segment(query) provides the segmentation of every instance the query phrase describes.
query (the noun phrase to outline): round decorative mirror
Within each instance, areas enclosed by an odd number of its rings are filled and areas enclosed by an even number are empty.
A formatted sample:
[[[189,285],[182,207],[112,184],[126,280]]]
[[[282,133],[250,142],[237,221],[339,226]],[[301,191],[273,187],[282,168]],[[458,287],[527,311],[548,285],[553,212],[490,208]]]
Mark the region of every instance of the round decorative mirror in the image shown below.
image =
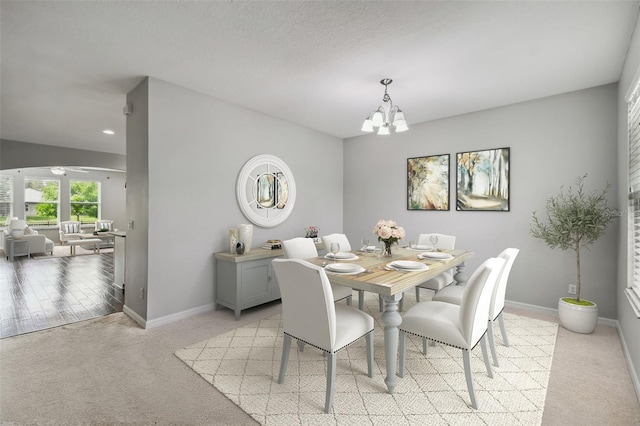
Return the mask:
[[[291,171],[284,161],[274,155],[262,154],[254,157],[247,161],[239,173],[236,189],[237,201],[245,217],[258,226],[267,228],[276,226],[283,222],[290,214],[294,207],[296,196],[295,180]]]

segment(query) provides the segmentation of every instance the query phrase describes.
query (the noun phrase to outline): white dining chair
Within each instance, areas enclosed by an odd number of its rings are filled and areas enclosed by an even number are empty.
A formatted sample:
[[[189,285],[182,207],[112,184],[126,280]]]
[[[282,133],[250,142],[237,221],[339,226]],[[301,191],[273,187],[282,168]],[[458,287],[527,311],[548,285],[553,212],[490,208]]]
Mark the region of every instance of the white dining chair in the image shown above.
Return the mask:
[[[328,254],[332,243],[336,243],[340,244],[340,252],[348,252],[352,250],[350,243],[346,235],[337,233],[326,235],[321,237],[322,242],[325,250]],[[358,290],[358,305],[360,310],[364,310],[364,290]]]
[[[436,233],[431,233],[429,234],[420,234],[417,243],[419,245],[426,245],[435,246],[436,249],[451,250],[455,249],[456,236]],[[437,293],[438,291],[454,282],[453,274],[453,270],[448,270],[429,280],[420,284],[415,287],[416,295],[416,301],[420,303],[420,288],[432,290]],[[435,245],[431,243],[430,239],[431,235],[439,237]]]
[[[427,234],[420,234],[417,243],[418,246],[433,246],[437,249],[449,250],[453,250],[455,246],[456,237],[450,235],[435,233],[431,233]],[[416,301],[420,303],[420,288],[430,289],[436,292],[454,282],[453,274],[453,270],[448,270],[424,282],[419,284],[415,287]],[[404,311],[404,291],[403,296],[399,302],[398,308],[400,312]],[[379,296],[379,308],[380,312],[383,312],[383,301],[381,296]],[[430,240],[431,235],[439,237],[437,243],[433,244]]]
[[[290,259],[294,258],[301,259],[306,259],[318,257],[318,253],[313,239],[308,238],[300,237],[282,241],[282,246],[285,258]],[[333,294],[335,302],[345,299],[348,306],[352,304],[352,288],[336,284],[331,284]]]
[[[494,289],[491,300],[488,319],[488,338],[494,365],[499,368],[499,363],[496,350],[493,329],[494,320],[498,319],[501,331],[502,339],[507,348],[509,344],[503,317],[503,313],[505,305],[505,300],[506,290],[511,269],[514,262],[519,252],[519,249],[513,248],[508,248],[501,252],[498,257],[505,260],[503,268],[500,272],[497,283]],[[445,302],[460,305],[466,286],[453,285],[442,289],[431,300]]]
[[[326,414],[331,411],[335,390],[336,364],[337,352],[365,336],[366,342],[368,376],[373,378],[373,339],[374,319],[366,313],[349,306],[334,303],[331,286],[323,268],[301,259],[273,259],[272,264],[279,282],[282,298],[282,310],[284,337],[282,356],[278,383],[283,384],[286,373],[292,339],[296,339],[319,349],[326,354],[327,361],[325,407]]]
[[[477,410],[478,406],[471,364],[471,351],[480,343],[486,369],[489,377],[493,378],[493,373],[487,351],[485,336],[487,332],[487,318],[494,286],[505,261],[504,259],[490,258],[481,264],[471,277],[466,285],[461,304],[457,305],[439,301],[428,301],[417,303],[407,310],[402,317],[402,322],[399,327],[399,376],[404,377],[406,358],[406,333],[421,337],[423,341],[423,354],[427,353],[427,340],[432,340],[456,348],[461,349],[462,353],[466,381],[472,407]]]

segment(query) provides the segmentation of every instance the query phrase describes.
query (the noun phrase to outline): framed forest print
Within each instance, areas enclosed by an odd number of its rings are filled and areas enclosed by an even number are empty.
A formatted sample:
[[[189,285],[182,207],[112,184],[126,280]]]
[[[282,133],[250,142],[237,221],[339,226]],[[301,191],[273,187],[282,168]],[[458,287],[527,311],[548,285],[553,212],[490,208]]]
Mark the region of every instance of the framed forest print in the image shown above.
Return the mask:
[[[509,211],[510,207],[509,201],[510,189],[509,179],[510,161],[510,148],[500,148],[481,151],[474,151],[457,153],[457,177],[456,210],[461,211]]]
[[[450,154],[438,155],[410,158],[407,161],[407,210],[449,210],[449,166]]]

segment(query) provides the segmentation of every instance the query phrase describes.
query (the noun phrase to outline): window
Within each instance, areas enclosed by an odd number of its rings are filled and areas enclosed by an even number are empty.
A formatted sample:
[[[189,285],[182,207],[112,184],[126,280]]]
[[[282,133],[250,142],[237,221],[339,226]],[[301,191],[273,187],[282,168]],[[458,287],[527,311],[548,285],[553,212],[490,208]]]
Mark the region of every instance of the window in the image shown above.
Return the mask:
[[[99,219],[100,205],[100,183],[96,181],[88,181],[70,180],[70,204],[71,220],[79,221],[82,223],[94,223]]]
[[[59,214],[59,191],[60,181],[56,179],[25,178],[25,214],[28,225],[53,226],[57,226]]]
[[[628,225],[629,233],[629,248],[631,265],[628,290],[626,292],[637,315],[640,319],[640,82],[638,82],[633,91],[628,104],[629,170],[629,221]]]
[[[13,176],[0,176],[0,225],[4,225],[6,223],[7,217],[13,217]]]

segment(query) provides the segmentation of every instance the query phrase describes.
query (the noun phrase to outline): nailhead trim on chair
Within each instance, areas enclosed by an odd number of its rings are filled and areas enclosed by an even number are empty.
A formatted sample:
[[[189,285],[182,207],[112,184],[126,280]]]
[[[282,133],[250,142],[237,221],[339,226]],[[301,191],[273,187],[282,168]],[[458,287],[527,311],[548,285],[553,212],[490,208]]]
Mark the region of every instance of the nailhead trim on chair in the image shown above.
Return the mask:
[[[283,333],[289,336],[310,346],[320,350],[324,352],[330,353],[330,351],[328,351],[308,342],[302,339],[300,339],[288,333],[284,332]],[[343,349],[352,344],[363,337],[367,336],[373,332],[373,330],[371,330],[371,331],[349,343],[335,350],[333,353],[335,353]]]
[[[431,338],[426,336],[424,336],[404,330],[401,330],[406,333],[430,340],[434,341],[438,343],[452,347],[463,350],[467,350],[468,349],[464,348],[437,340]],[[487,331],[486,330],[476,344],[471,348],[468,350],[472,351],[487,333]]]

